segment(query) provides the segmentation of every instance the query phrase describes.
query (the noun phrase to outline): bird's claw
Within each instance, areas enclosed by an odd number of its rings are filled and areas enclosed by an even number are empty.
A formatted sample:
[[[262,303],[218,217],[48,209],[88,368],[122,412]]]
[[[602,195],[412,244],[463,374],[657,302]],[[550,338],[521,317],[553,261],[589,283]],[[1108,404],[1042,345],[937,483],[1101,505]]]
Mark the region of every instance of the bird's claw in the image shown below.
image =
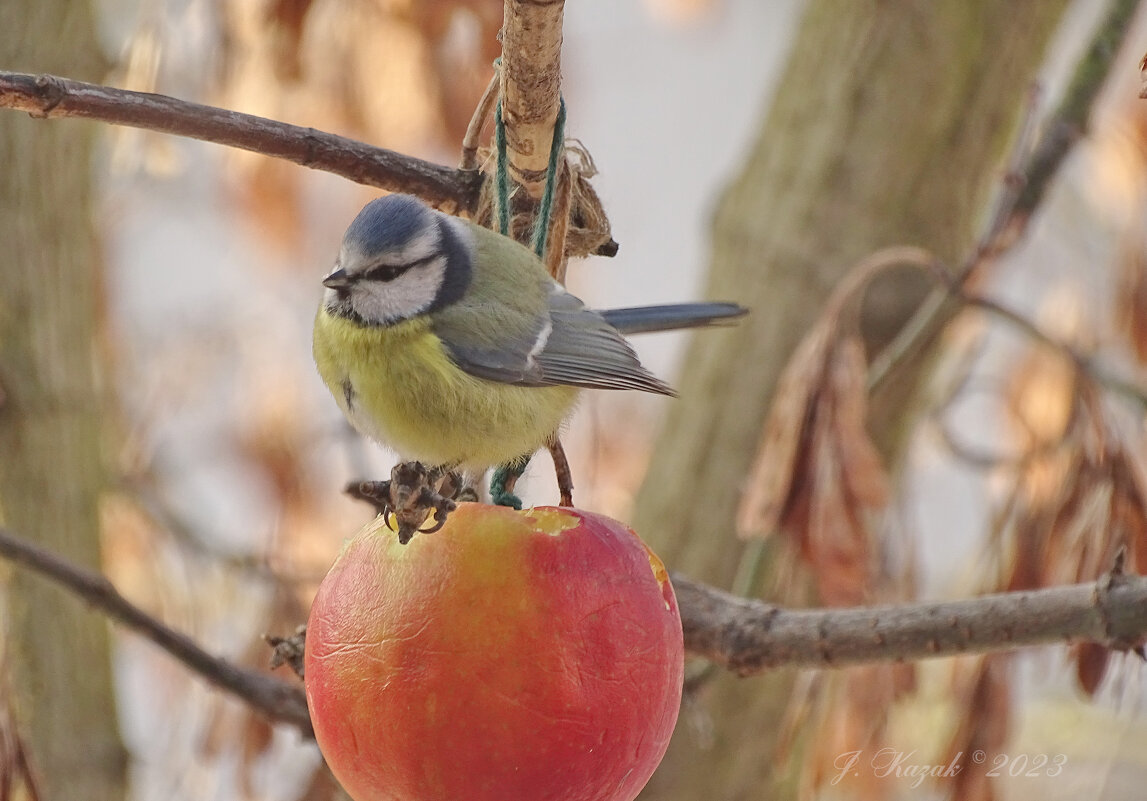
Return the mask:
[[[387,527],[396,532],[400,543],[405,545],[417,533],[434,533],[442,528],[449,514],[455,510],[458,502],[477,497],[472,488],[466,487],[458,474],[443,468],[427,468],[419,462],[407,462],[394,466],[390,480],[353,482],[345,490],[351,497],[370,503],[383,518]],[[433,511],[436,521],[428,528],[421,528]],[[390,518],[393,514],[398,529],[392,527]]]

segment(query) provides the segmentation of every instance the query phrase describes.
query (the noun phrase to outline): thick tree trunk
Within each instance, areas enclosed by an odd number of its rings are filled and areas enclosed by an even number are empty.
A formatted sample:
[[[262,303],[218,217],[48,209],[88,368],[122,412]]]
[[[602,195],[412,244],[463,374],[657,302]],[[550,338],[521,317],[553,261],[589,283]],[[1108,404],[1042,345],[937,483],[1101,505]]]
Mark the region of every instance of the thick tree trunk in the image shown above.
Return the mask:
[[[742,550],[734,538],[734,514],[776,382],[789,354],[817,316],[830,290],[853,263],[878,248],[898,244],[920,245],[953,262],[969,248],[991,187],[1000,180],[1001,158],[1046,45],[1065,4],[1062,0],[858,1],[812,0],[801,23],[786,71],[758,139],[738,179],[726,190],[715,216],[709,297],[735,299],[752,308],[751,316],[735,328],[695,337],[688,352],[682,396],[673,408],[637,504],[635,524],[672,568],[727,587]],[[788,698],[792,675],[780,673],[741,682],[725,675],[707,689],[699,705],[712,720],[714,743],[703,749],[685,714],[669,755],[644,798],[756,799],[784,797],[774,754],[776,731]],[[903,368],[873,402],[872,433],[894,465],[904,417],[927,363],[919,357]],[[911,314],[926,289],[918,276],[899,276],[870,292],[873,340],[884,339]]]
[[[99,568],[98,494],[104,477],[100,452],[101,422],[93,365],[96,314],[99,301],[98,254],[92,228],[92,159],[94,126],[77,122],[49,124],[10,113],[0,115],[0,519],[6,526],[77,563]],[[106,621],[57,588],[22,571],[0,571],[0,615],[4,636],[0,644],[0,668],[8,673],[17,725],[44,801],[123,799],[126,757],[118,732]],[[90,4],[79,0],[5,0],[0,5],[0,64],[9,69],[50,72],[98,80],[102,66]]]

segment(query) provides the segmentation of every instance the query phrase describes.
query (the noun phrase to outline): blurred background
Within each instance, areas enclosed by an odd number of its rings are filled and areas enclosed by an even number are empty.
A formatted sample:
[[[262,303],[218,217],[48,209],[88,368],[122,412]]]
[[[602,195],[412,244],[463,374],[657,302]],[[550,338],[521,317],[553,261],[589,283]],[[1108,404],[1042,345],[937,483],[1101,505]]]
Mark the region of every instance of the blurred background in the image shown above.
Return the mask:
[[[740,592],[792,603],[853,603],[950,597],[1095,579],[1125,544],[1141,573],[1147,558],[1142,395],[1115,385],[1147,386],[1146,120],[1136,66],[1147,26],[1137,14],[1091,123],[1018,245],[977,273],[974,286],[1099,365],[1091,376],[1026,332],[980,310],[950,309],[927,354],[868,400],[872,440],[834,428],[842,526],[821,531],[794,511],[761,532],[746,528],[742,499],[760,467],[773,394],[789,356],[842,276],[878,246],[925,245],[954,266],[976,245],[1024,119],[1042,121],[1058,104],[1110,1],[892,4],[735,0],[584,1],[567,3],[562,64],[569,135],[590,152],[619,255],[570,264],[569,287],[601,308],[712,297],[750,304],[753,318],[734,332],[644,337],[634,342],[645,364],[683,390],[680,402],[628,393],[587,395],[566,433],[579,506],[633,522],[674,569]],[[98,514],[102,568],[124,595],[214,652],[251,666],[267,665],[262,633],[291,633],[339,547],[372,513],[340,494],[348,479],[387,474],[395,456],[353,434],[317,377],[310,356],[310,324],[344,228],[375,191],[287,163],[152,133],[71,121],[6,120],[10,151],[64,128],[87,131],[90,185],[72,197],[92,229],[89,287],[65,282],[61,295],[96,298],[89,331],[74,341],[93,344],[100,477],[90,494]],[[694,665],[674,748],[643,798],[1138,798],[1147,773],[1140,660],[1056,647],[1014,658],[943,660],[918,666],[735,680]],[[101,0],[82,21],[94,57],[33,31],[39,11],[0,28],[0,69],[44,71],[190,99],[345,135],[454,166],[462,134],[498,55],[502,2],[476,0]],[[112,683],[132,799],[336,799],[314,744],[267,723],[134,635],[111,631]],[[837,782],[841,753],[889,747],[930,765],[979,748],[1008,759],[1001,777],[932,784],[873,774]],[[862,317],[869,362],[925,294],[918,277],[897,276],[871,289]],[[63,163],[46,155],[31,179],[0,176],[0,212],[21,221],[27,195]],[[557,500],[549,460],[539,457],[518,487],[527,504]],[[0,356],[35,325],[35,306],[15,303],[0,327]],[[36,291],[26,261],[12,259],[10,301]],[[1019,755],[1063,759],[1060,772],[1007,769]],[[55,474],[21,493],[49,506]],[[4,522],[27,537],[9,489]],[[872,464],[882,481],[875,489],[856,478]],[[912,143],[927,139],[934,150],[917,158]]]

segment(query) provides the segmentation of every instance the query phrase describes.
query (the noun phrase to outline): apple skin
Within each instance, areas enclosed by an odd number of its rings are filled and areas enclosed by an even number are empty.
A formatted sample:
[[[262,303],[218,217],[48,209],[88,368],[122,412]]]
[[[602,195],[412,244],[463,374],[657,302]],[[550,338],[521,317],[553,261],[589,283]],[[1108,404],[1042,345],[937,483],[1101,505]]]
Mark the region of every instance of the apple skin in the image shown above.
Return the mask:
[[[405,546],[377,519],[346,545],[318,591],[309,619],[305,657],[306,693],[318,744],[336,778],[356,801],[633,801],[663,757],[677,717],[683,680],[682,630],[676,600],[662,563],[627,526],[609,518],[573,509],[542,507],[520,511],[468,502],[459,506],[439,532],[417,535]]]

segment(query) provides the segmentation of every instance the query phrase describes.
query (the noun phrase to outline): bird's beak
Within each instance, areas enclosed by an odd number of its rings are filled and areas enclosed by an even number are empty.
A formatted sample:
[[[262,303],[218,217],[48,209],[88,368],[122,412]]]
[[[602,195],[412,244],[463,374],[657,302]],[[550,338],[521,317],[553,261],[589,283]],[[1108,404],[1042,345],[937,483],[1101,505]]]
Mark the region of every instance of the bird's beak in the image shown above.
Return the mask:
[[[345,270],[340,267],[329,274],[323,279],[322,283],[326,288],[338,289],[347,287],[351,282]]]

